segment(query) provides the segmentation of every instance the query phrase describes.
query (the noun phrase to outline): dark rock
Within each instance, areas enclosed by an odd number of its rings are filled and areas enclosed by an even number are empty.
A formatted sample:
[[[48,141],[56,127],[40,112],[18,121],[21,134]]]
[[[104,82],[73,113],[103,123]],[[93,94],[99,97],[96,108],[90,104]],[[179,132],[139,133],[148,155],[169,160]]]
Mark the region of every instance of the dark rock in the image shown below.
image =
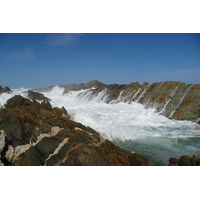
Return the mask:
[[[11,89],[7,86],[5,86],[2,91],[4,93],[12,93]]]
[[[191,166],[198,166],[200,159],[200,158],[194,155],[193,156],[190,162],[191,162]]]
[[[169,166],[199,166],[200,164],[200,158],[194,155],[193,156],[193,157],[186,155],[184,155],[179,158],[181,159],[174,158],[170,158],[169,161]]]
[[[3,93],[12,93],[11,89],[7,86],[4,87],[4,89],[1,85],[0,88],[0,94]]]
[[[8,107],[14,107],[18,106],[19,107],[23,105],[27,105],[25,106],[31,105],[31,101],[22,97],[21,95],[15,95],[15,96],[7,100],[7,102],[5,106]]]
[[[178,164],[180,165],[178,166],[190,166],[191,165],[190,162],[192,158],[193,157],[186,155],[182,155],[184,156],[181,156]]]
[[[41,104],[41,106],[42,108],[52,110],[52,107],[49,101],[43,101]]]
[[[26,93],[28,94],[27,97],[33,100],[46,101],[52,101],[50,99],[46,97],[42,94],[38,92],[35,92],[31,90],[30,90]]]
[[[169,166],[178,166],[179,160],[180,159],[177,159],[173,157],[172,156],[169,160]]]

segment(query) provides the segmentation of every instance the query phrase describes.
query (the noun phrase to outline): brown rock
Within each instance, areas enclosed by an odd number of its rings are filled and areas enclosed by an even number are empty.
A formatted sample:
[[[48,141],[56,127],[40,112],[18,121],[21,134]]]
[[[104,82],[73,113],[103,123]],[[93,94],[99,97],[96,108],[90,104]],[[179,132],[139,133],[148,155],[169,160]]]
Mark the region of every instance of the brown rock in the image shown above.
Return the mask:
[[[182,155],[184,156],[181,156],[178,164],[180,165],[178,166],[190,166],[191,165],[190,162],[192,158],[193,157],[186,155]]]
[[[173,157],[172,156],[169,160],[169,164],[170,162],[169,166],[178,166],[179,159],[177,159]]]
[[[197,166],[199,164],[200,158],[194,155],[193,156],[191,160],[191,166]]]

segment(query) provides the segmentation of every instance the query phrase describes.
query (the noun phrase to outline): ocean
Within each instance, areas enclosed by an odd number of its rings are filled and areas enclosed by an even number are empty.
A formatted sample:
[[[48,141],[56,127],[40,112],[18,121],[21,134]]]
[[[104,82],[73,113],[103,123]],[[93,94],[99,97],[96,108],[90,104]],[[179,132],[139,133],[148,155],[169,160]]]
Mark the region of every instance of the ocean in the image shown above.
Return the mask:
[[[116,145],[124,149],[135,152],[144,156],[156,164],[165,165],[169,165],[169,158],[172,157],[178,158],[182,155],[195,155],[200,157],[200,131],[195,129],[198,124],[188,121],[181,121],[171,120],[161,115],[153,108],[145,109],[143,105],[135,102],[130,103],[117,101],[116,102],[106,103],[106,97],[103,91],[96,96],[91,97],[87,91],[88,90],[70,91],[63,95],[64,87],[56,86],[50,91],[39,92],[51,99],[51,106],[60,108],[64,106],[72,119],[96,130],[100,134],[111,141]],[[4,93],[0,95],[0,107],[3,107],[7,100],[15,95],[19,94],[24,97],[28,97],[26,92],[31,88],[20,88],[18,89],[13,89],[11,94]]]

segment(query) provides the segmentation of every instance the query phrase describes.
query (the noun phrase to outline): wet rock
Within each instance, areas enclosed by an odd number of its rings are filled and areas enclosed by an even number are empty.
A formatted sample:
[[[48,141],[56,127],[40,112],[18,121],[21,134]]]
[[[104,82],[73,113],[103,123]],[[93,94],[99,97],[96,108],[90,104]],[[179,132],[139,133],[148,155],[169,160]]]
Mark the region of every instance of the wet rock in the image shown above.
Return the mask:
[[[104,95],[100,100],[110,103],[129,102],[129,103],[133,102],[137,102],[143,104],[147,108],[155,108],[157,112],[171,119],[182,120],[186,120],[193,121],[200,124],[200,103],[199,105],[200,97],[200,84],[187,84],[182,82],[172,81],[167,81],[163,82],[159,82],[150,84],[146,82],[142,85],[137,82],[126,85],[125,84],[119,85],[120,84],[102,85],[102,86],[80,94],[81,98],[87,97],[88,100],[93,99],[100,93],[104,90]]]
[[[169,166],[178,166],[179,159],[177,159],[173,157],[172,156],[169,160]]]
[[[200,158],[198,156],[194,155],[193,156],[193,157],[186,155],[184,155],[179,158],[173,158],[173,157],[169,159],[169,166],[199,166],[200,164]]]
[[[190,162],[192,158],[193,157],[186,155],[182,155],[184,156],[181,156],[178,164],[180,165],[178,166],[190,166],[191,165]]]
[[[200,159],[200,158],[194,155],[193,156],[191,159],[190,164],[192,166],[198,166]]]
[[[42,94],[38,92],[35,92],[31,90],[30,89],[27,93],[27,97],[31,99],[32,100],[47,101],[52,101],[50,99],[46,97]]]
[[[72,120],[67,116],[67,112],[65,108],[53,108],[49,102],[45,101],[41,103],[24,98],[19,95],[16,95],[7,101],[5,108],[0,110],[1,123],[0,124],[1,136],[2,138],[0,143],[3,149],[3,157],[1,157],[1,161],[4,165],[19,166],[58,165],[73,166],[77,165],[92,166],[101,165],[99,166],[108,165],[135,165],[150,166],[154,164],[144,157],[138,154],[121,149],[108,140],[100,136],[96,131],[89,127],[83,125]],[[6,142],[4,138],[2,133],[6,133]]]

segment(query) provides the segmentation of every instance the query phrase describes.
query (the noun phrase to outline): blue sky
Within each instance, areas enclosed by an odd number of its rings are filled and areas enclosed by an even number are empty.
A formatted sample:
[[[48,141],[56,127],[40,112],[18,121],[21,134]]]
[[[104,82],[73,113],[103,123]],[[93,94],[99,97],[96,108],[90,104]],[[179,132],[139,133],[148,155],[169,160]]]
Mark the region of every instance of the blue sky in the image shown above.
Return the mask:
[[[22,87],[29,88],[41,88],[56,85],[65,85],[73,83],[85,83],[92,80],[98,80],[107,84],[117,83],[122,84],[127,84],[138,81],[140,83],[147,82],[151,83],[161,81],[180,81],[188,83],[200,83],[200,34],[182,33],[177,33],[167,34],[159,33],[155,34],[151,33],[82,33],[84,34],[77,33],[61,34],[57,33],[53,34],[47,33],[0,33],[0,67],[1,71],[0,76],[0,85],[12,88],[18,88]]]

